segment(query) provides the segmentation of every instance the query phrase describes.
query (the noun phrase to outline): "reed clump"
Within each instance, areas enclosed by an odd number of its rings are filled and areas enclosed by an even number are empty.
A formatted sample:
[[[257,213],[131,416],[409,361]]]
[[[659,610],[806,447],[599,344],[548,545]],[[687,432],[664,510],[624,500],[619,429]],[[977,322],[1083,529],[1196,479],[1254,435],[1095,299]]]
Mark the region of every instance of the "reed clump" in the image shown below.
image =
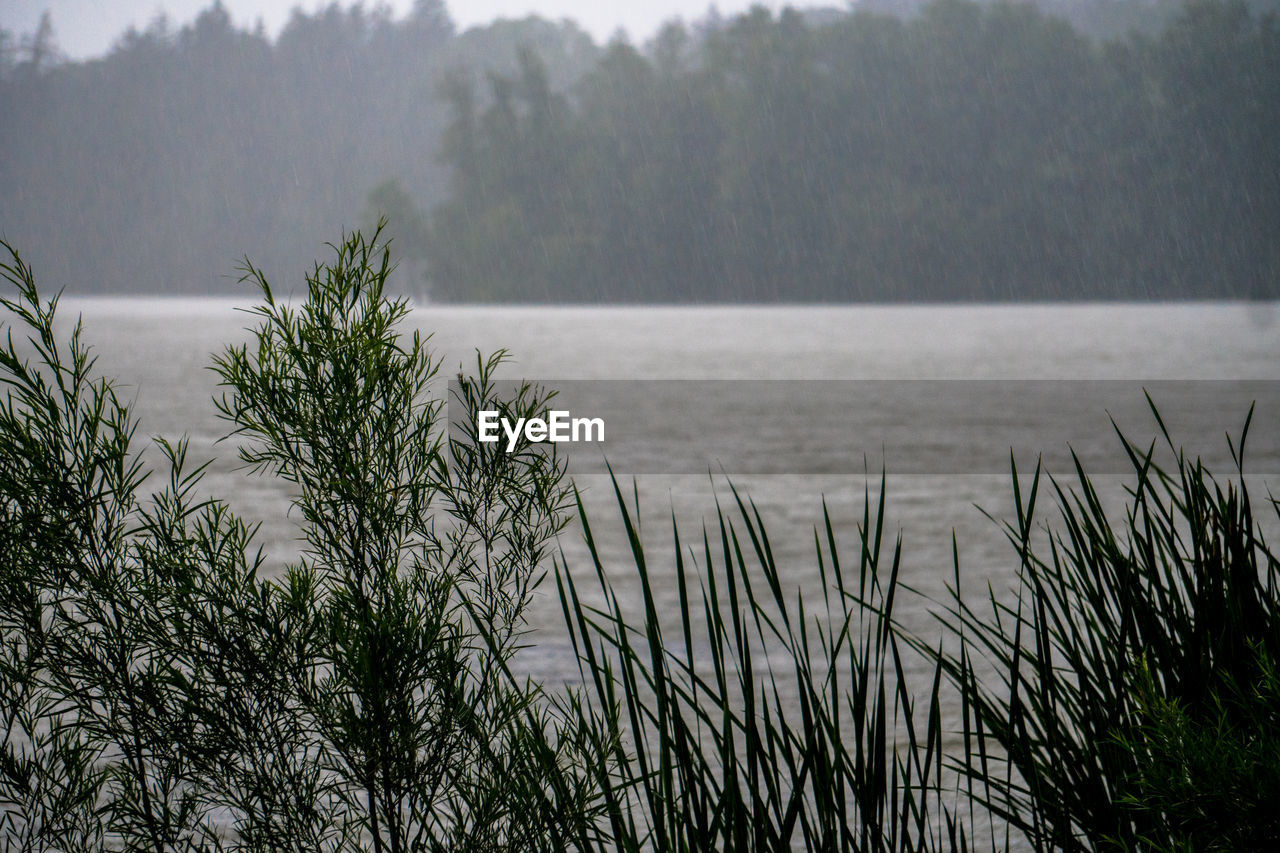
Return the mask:
[[[1273,806],[1280,794],[1275,759],[1280,738],[1276,661],[1280,659],[1280,561],[1267,544],[1246,477],[1245,452],[1252,411],[1230,449],[1235,469],[1224,483],[1180,451],[1151,403],[1169,464],[1159,464],[1156,441],[1143,450],[1116,431],[1128,454],[1132,477],[1122,518],[1114,518],[1077,458],[1072,487],[1035,470],[1025,488],[1014,465],[1012,475],[1017,517],[1003,525],[1020,565],[1016,600],[972,603],[958,595],[958,572],[951,599],[937,611],[943,628],[960,636],[958,651],[942,654],[914,642],[933,657],[963,698],[965,749],[957,764],[978,803],[1025,833],[1038,849],[1267,850],[1280,843],[1280,827]],[[1035,544],[1037,502],[1046,481],[1055,500],[1047,544]],[[1279,505],[1268,496],[1262,514],[1274,524]],[[999,745],[999,756],[984,747],[984,741]]]

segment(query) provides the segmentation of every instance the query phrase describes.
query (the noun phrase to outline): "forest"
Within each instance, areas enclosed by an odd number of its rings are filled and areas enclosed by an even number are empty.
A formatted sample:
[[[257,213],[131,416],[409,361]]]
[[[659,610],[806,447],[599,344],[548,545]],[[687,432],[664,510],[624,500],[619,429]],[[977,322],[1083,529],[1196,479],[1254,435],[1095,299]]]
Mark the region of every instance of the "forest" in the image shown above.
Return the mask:
[[[249,254],[268,274],[295,269],[317,254],[319,236],[389,218],[400,291],[455,302],[790,302],[1276,298],[1280,255],[1280,36],[1272,2],[1127,0],[1033,5],[946,0],[720,16],[669,25],[642,46],[620,37],[601,47],[570,21],[504,21],[458,33],[440,0],[420,0],[406,18],[358,5],[297,12],[278,37],[236,27],[218,3],[178,30],[162,19],[122,35],[109,55],[85,62],[59,60],[55,25],[28,36],[0,32],[0,235],[23,248],[50,284],[74,293],[233,294],[237,260]]]

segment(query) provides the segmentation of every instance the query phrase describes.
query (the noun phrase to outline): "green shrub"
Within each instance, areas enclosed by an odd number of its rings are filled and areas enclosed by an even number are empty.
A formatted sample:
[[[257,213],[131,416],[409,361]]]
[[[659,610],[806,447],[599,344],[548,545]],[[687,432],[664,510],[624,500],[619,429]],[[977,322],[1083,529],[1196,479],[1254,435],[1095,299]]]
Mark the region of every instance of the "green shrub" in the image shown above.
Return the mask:
[[[226,392],[217,407],[232,426],[247,467],[289,483],[304,549],[282,577],[267,577],[249,528],[222,503],[196,497],[202,471],[185,465],[185,445],[160,443],[169,486],[150,496],[140,490],[149,471],[133,445],[134,423],[108,381],[95,378],[77,327],[66,345],[54,333],[55,300],[41,302],[30,270],[14,252],[2,273],[18,292],[2,301],[17,329],[0,352],[0,378],[10,390],[0,411],[0,704],[0,836],[5,849],[274,850],[560,849],[587,830],[591,788],[573,731],[562,729],[536,686],[518,681],[507,666],[523,632],[522,616],[549,545],[565,521],[561,462],[527,448],[507,455],[464,434],[445,439],[440,404],[426,392],[436,369],[421,338],[396,332],[408,306],[383,296],[387,256],[357,234],[334,248],[336,257],[307,276],[307,295],[296,307],[277,299],[258,270],[246,268],[264,296],[253,344],[226,350],[214,364]],[[460,380],[457,404],[531,414],[545,408],[547,393],[525,386],[515,399],[498,400],[492,378],[500,353]]]

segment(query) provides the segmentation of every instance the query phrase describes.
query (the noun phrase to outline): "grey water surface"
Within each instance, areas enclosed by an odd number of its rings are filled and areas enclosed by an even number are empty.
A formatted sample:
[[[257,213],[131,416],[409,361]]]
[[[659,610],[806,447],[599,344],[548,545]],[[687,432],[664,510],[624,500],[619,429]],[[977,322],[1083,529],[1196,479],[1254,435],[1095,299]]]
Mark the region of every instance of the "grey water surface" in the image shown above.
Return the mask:
[[[858,429],[792,403],[782,429],[809,453],[802,467],[741,465],[731,481],[759,506],[787,582],[814,602],[817,578],[812,536],[826,500],[848,557],[855,564],[865,494],[878,499],[881,463],[888,469],[886,531],[903,539],[903,580],[927,596],[941,596],[952,575],[952,532],[955,536],[966,590],[1008,589],[1018,561],[998,529],[977,507],[1003,518],[1012,512],[1007,436],[974,414],[1016,426],[1022,470],[1034,467],[1037,441],[1062,441],[1050,428],[1070,412],[1094,444],[1119,447],[1103,409],[1118,404],[1095,396],[1083,380],[1126,380],[1103,385],[1129,399],[1120,422],[1144,446],[1156,435],[1140,393],[1146,382],[1205,391],[1181,406],[1220,452],[1245,421],[1249,392],[1264,391],[1250,444],[1262,447],[1257,477],[1275,492],[1280,469],[1274,380],[1280,377],[1280,324],[1273,322],[1274,304],[1226,303],[951,306],[674,307],[528,308],[421,305],[411,313],[408,326],[430,334],[444,377],[475,363],[475,352],[507,348],[513,356],[502,375],[547,381],[610,380],[625,424],[613,424],[640,442],[638,469],[614,466],[629,492],[635,474],[645,538],[664,613],[676,602],[670,519],[679,521],[683,543],[699,541],[702,522],[714,518],[715,500],[732,503],[726,479],[688,462],[674,473],[657,462],[684,449],[681,436],[710,436],[725,458],[752,461],[761,451],[738,410],[758,385],[727,380],[879,380],[877,384],[804,384],[808,389],[881,388],[857,403]],[[296,557],[298,544],[283,485],[238,470],[232,442],[216,443],[228,429],[215,416],[216,377],[207,369],[212,352],[247,338],[253,319],[228,300],[130,299],[68,299],[63,319],[80,313],[103,372],[118,379],[140,422],[139,435],[189,436],[194,456],[214,459],[205,486],[262,526],[259,538],[273,568]],[[521,661],[530,673],[555,684],[578,676],[552,583],[546,583],[530,610],[530,644]],[[633,574],[608,478],[589,473],[579,478],[609,572],[624,590]],[[941,388],[975,400],[962,424],[935,413],[926,439],[896,447],[904,428],[891,406],[896,394]],[[677,387],[714,389],[675,405],[625,397],[651,386],[634,380],[718,380]],[[561,536],[569,571],[591,572],[576,523]],[[905,622],[926,633],[933,631],[925,600],[899,604]],[[1100,477],[1117,509],[1123,506],[1123,476],[1110,467]],[[917,380],[1039,380],[1029,385],[1017,382],[912,384]],[[1034,388],[1044,401],[1019,407],[1020,389]],[[982,465],[963,464],[979,450],[989,455]]]

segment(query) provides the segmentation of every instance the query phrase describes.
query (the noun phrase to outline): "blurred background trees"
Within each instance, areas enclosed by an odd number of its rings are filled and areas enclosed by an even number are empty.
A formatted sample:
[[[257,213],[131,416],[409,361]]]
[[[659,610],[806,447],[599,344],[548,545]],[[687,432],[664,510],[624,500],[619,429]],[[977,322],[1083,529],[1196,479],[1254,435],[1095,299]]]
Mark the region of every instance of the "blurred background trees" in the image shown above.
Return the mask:
[[[1280,42],[1272,0],[1193,0],[1188,5],[1140,0],[1022,5],[955,0],[743,15],[668,26],[642,47],[620,38],[600,47],[570,22],[508,21],[457,33],[441,0],[421,0],[404,20],[360,6],[297,12],[278,38],[236,28],[218,3],[175,33],[163,19],[122,36],[109,56],[85,62],[58,61],[52,26],[30,37],[0,36],[0,232],[23,245],[51,282],[85,292],[219,293],[236,259],[249,253],[270,272],[303,266],[315,253],[314,236],[389,217],[402,290],[443,299],[485,301],[787,301],[1276,297],[1280,264],[1280,153]]]

